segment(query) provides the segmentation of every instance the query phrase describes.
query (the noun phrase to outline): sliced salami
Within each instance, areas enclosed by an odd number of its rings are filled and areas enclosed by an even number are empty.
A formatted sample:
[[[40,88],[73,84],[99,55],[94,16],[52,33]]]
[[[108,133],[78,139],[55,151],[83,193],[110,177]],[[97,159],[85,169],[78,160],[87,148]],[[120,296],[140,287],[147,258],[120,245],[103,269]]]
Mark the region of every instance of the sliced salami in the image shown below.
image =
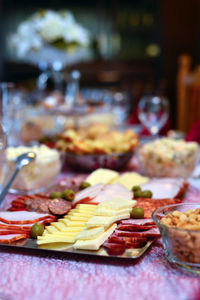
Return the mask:
[[[160,234],[158,228],[153,228],[151,229],[150,229],[146,231],[124,231],[116,229],[114,233],[118,236],[127,237],[160,237]]]
[[[9,244],[15,241],[27,238],[26,234],[4,234],[6,235],[1,235],[0,238],[0,243],[3,244]]]
[[[125,244],[114,243],[106,242],[103,245],[103,247],[105,247],[109,255],[119,255],[123,254],[126,248]]]
[[[122,224],[123,225],[119,224],[117,228],[120,230],[124,230],[133,231],[135,230],[140,231],[148,230],[152,228],[156,228],[156,225],[135,225],[137,224],[133,225],[131,224],[126,225]]]
[[[63,215],[67,213],[68,213],[71,208],[71,203],[68,202],[68,201],[61,199],[57,198],[55,199],[50,201],[49,205],[48,206],[50,212],[55,215]]]

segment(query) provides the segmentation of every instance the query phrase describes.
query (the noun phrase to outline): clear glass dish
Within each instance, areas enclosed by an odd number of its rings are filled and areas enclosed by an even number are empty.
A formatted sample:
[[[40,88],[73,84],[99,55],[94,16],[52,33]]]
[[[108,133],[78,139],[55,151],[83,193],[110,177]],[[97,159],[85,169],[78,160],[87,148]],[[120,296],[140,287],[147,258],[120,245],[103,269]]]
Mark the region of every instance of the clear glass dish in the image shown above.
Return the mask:
[[[154,221],[159,228],[163,244],[166,257],[168,261],[175,264],[185,270],[196,274],[200,275],[200,230],[192,230],[174,227],[164,225],[160,222],[161,218],[166,216],[169,212],[178,211],[184,213],[186,210],[200,208],[200,204],[194,203],[192,204],[177,204],[160,207],[153,212],[152,217]]]

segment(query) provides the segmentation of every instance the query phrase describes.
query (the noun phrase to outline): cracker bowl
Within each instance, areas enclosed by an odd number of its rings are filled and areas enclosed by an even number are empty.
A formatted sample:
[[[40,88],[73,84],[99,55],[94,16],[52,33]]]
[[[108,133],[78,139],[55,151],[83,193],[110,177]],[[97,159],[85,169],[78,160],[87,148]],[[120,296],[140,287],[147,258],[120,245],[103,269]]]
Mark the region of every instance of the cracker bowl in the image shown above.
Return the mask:
[[[183,203],[181,204],[177,204],[160,207],[153,212],[152,217],[154,221],[159,228],[164,248],[165,254],[169,262],[174,263],[185,270],[195,273],[200,274],[200,204],[195,203],[193,204],[187,204]]]

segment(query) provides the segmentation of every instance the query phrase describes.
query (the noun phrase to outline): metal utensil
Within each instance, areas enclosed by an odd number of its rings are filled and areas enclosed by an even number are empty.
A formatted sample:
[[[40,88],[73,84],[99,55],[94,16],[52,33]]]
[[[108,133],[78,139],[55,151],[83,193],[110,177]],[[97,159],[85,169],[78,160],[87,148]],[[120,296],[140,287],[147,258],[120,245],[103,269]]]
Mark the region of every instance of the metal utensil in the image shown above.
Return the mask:
[[[10,179],[6,185],[3,189],[2,193],[0,195],[0,206],[10,187],[16,176],[22,167],[27,165],[34,160],[35,160],[36,156],[37,155],[33,152],[28,152],[23,154],[22,154],[17,157],[15,161],[16,165],[15,171],[14,172]]]

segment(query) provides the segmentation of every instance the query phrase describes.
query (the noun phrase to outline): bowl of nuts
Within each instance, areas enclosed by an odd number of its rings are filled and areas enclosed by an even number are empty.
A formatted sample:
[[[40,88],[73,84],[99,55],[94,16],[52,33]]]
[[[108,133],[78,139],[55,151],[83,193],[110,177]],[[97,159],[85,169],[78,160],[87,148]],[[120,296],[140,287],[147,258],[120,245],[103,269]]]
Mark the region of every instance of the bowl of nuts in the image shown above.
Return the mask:
[[[177,204],[160,207],[153,212],[152,217],[158,227],[160,231],[165,253],[168,260],[176,265],[196,274],[200,274],[200,204],[195,203],[191,204],[181,203],[183,204]]]

